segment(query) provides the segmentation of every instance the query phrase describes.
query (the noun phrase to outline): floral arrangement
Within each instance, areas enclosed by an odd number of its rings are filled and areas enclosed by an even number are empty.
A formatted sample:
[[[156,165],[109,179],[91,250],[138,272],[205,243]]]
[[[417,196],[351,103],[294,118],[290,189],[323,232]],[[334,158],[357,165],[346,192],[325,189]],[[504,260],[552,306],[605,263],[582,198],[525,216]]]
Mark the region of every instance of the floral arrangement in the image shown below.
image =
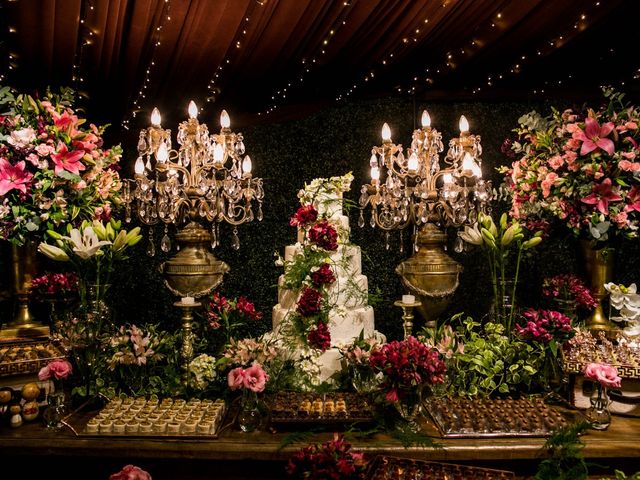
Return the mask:
[[[46,273],[31,280],[30,293],[39,298],[49,298],[54,297],[63,298],[71,295],[77,293],[79,284],[79,280],[77,275],[71,272],[66,272],[62,273]]]
[[[543,296],[547,298],[564,300],[573,303],[578,306],[590,311],[596,307],[597,303],[588,287],[584,283],[583,281],[574,274],[560,274],[552,277],[545,278],[543,282]]]
[[[387,343],[378,349],[373,350],[370,356],[370,364],[374,370],[383,373],[383,381],[382,386],[386,391],[385,398],[390,403],[396,403],[423,385],[433,385],[445,383],[446,365],[441,359],[438,351],[427,346],[411,335],[406,340]]]
[[[111,475],[108,480],[152,480],[151,475],[147,472],[136,466],[132,465],[126,465],[121,471]]]
[[[254,363],[253,365],[247,368],[238,367],[231,370],[229,373],[227,378],[229,387],[232,391],[241,389],[245,389],[255,393],[263,392],[269,379],[269,375],[264,370],[260,364]]]
[[[464,353],[465,347],[464,343],[449,324],[446,324],[441,326],[435,334],[435,338],[430,338],[429,334],[431,333],[427,327],[423,328],[423,333],[418,338],[428,346],[434,348],[440,353],[442,357],[448,360],[453,358],[456,355]]]
[[[343,359],[348,366],[363,367],[363,366],[368,367],[370,366],[369,360],[372,352],[380,347],[382,345],[376,337],[364,338],[364,330],[362,330],[359,336],[355,338],[352,343],[338,347]]]
[[[282,355],[280,346],[267,335],[257,339],[248,338],[237,340],[232,338],[221,360],[223,364],[229,364],[240,366],[248,366],[255,362],[261,365],[266,365],[277,359]]]
[[[481,213],[478,217],[478,222],[471,226],[465,226],[464,230],[458,234],[465,242],[482,247],[487,257],[492,280],[494,312],[497,321],[504,323],[507,332],[510,336],[512,330],[515,310],[515,301],[508,307],[500,300],[508,297],[515,298],[520,266],[523,253],[538,245],[542,240],[542,231],[538,231],[526,241],[524,236],[527,231],[521,223],[515,219],[508,220],[506,213],[502,215],[497,226],[491,216]],[[508,268],[512,252],[516,255],[514,274]],[[508,279],[513,279],[513,285],[509,286]]]
[[[205,317],[209,328],[213,331],[222,331],[225,337],[225,345],[228,345],[237,332],[239,328],[247,323],[258,321],[262,319],[263,314],[255,309],[255,305],[242,295],[236,299],[228,299],[217,292],[215,292],[205,304]]]
[[[50,362],[38,372],[38,378],[40,381],[53,380],[65,380],[69,378],[73,372],[73,369],[71,363],[64,359],[57,359]]]
[[[618,322],[625,322],[627,325],[624,330],[627,335],[634,336],[640,334],[640,294],[637,293],[637,285],[634,283],[627,287],[623,285],[618,285],[610,283],[603,285],[610,295],[610,308],[615,309],[619,311],[619,316],[610,316],[611,319]]]
[[[215,357],[205,354],[200,354],[193,359],[189,364],[188,368],[189,376],[189,384],[194,388],[201,391],[205,390],[209,387],[210,383],[217,379],[217,363]]]
[[[0,103],[8,107],[8,112],[0,117],[0,237],[22,246],[27,240],[42,239],[48,230],[58,230],[62,225],[96,219],[108,221],[113,208],[120,204],[121,181],[118,174],[121,151],[120,147],[104,149],[102,135],[105,127],[99,128],[92,124],[85,126],[85,120],[78,117],[72,106],[73,96],[71,90],[62,90],[60,96],[49,93],[41,99],[22,94],[15,96],[11,89],[0,87]]]
[[[366,471],[366,464],[363,453],[352,452],[352,446],[345,440],[343,435],[335,433],[333,439],[320,445],[315,444],[307,446],[292,455],[287,464],[286,471],[289,478],[296,479],[337,480],[350,480],[363,479]]]
[[[640,164],[638,160],[640,136],[640,110],[623,102],[624,95],[606,87],[603,91],[608,101],[607,107],[579,112],[568,110],[561,112],[554,109],[549,117],[543,118],[534,111],[520,118],[516,141],[505,143],[503,151],[514,160],[510,168],[502,168],[511,197],[511,215],[539,228],[540,224],[548,226],[551,221],[559,221],[568,227],[576,236],[596,242],[606,242],[618,235],[631,238],[637,237],[640,224]]]
[[[112,337],[110,341],[111,348],[115,350],[108,362],[109,369],[113,370],[119,365],[124,365],[139,366],[146,365],[148,361],[156,361],[162,359],[162,355],[154,350],[158,341],[157,339],[153,339],[149,333],[145,334],[145,332],[134,325],[123,325],[118,329],[118,334]]]
[[[298,192],[298,197],[302,205],[308,205],[318,201],[318,196],[322,200],[327,200],[331,197],[338,198],[345,192],[349,191],[354,178],[351,172],[341,176],[336,176],[328,178],[316,178],[309,183],[305,183],[305,187]]]
[[[619,377],[617,369],[611,365],[598,363],[589,363],[586,364],[583,372],[586,379],[592,380],[599,383],[604,388],[621,388],[621,377]]]
[[[571,325],[571,320],[565,315],[559,312],[550,310],[537,310],[530,308],[523,312],[521,323],[515,326],[516,335],[523,340],[534,341],[543,344],[561,344],[571,339],[576,334]]]

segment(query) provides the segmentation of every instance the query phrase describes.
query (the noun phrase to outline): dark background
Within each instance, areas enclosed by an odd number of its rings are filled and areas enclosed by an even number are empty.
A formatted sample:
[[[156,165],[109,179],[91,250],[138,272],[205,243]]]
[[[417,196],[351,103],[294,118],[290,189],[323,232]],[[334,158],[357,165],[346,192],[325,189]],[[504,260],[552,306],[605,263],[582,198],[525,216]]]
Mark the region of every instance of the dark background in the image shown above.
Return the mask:
[[[283,253],[285,245],[295,243],[296,232],[288,220],[298,207],[296,192],[314,178],[342,175],[352,170],[355,179],[346,197],[357,203],[361,184],[369,181],[369,161],[371,146],[381,143],[380,132],[383,122],[389,122],[394,142],[407,144],[423,109],[429,109],[433,126],[441,131],[446,145],[451,138],[458,135],[458,118],[463,113],[470,122],[471,132],[482,136],[484,177],[492,179],[495,187],[502,181],[494,168],[508,161],[499,148],[516,124],[519,116],[533,109],[547,114],[550,104],[535,101],[512,103],[497,102],[416,104],[408,98],[390,98],[379,100],[365,100],[327,109],[302,120],[278,124],[255,126],[244,131],[246,148],[254,163],[254,175],[263,178],[265,187],[264,220],[239,227],[241,247],[237,252],[230,248],[231,229],[222,225],[223,242],[215,254],[232,268],[220,289],[226,296],[246,295],[265,314],[263,322],[251,333],[257,334],[270,329],[271,309],[277,302],[276,282],[283,269],[274,265],[274,252]],[[158,247],[162,231],[156,227],[156,256],[151,258],[146,255],[147,238],[134,248],[133,257],[120,266],[114,278],[111,299],[117,319],[138,324],[157,322],[169,329],[176,327],[178,315],[171,305],[175,299],[165,287],[156,267],[176,251],[164,255]],[[399,253],[399,235],[392,235],[391,249],[385,249],[384,233],[367,225],[362,229],[357,226],[358,210],[350,211],[353,244],[361,246],[363,253],[363,273],[368,276],[370,292],[379,291],[384,301],[375,306],[376,327],[393,339],[401,335],[401,311],[392,303],[404,293],[394,268],[409,255]],[[521,285],[518,295],[520,306],[534,306],[539,302],[541,281],[545,275],[581,270],[582,265],[576,240],[559,230],[526,258],[521,269]],[[464,311],[479,318],[489,309],[491,293],[484,257],[476,249],[458,255],[451,249],[454,236],[450,235],[448,253],[464,266],[460,286],[452,302],[449,313]],[[615,281],[626,283],[636,281],[640,242],[634,241],[622,245],[618,254]],[[130,137],[120,138],[106,137],[108,143],[122,143],[124,148],[122,163],[124,176],[131,176],[135,153],[136,131]],[[8,245],[3,242],[0,268],[3,291],[9,287]],[[11,301],[3,301],[2,319],[8,318]],[[561,99],[551,102],[558,107],[568,106]],[[409,237],[405,235],[405,252],[409,252]]]

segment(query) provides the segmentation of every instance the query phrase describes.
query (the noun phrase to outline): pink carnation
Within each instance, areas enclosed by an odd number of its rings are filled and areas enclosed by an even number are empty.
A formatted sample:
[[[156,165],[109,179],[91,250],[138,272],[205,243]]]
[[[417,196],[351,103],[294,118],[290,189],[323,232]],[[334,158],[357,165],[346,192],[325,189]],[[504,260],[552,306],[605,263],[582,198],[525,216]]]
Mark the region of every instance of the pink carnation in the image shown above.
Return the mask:
[[[244,387],[254,392],[258,393],[264,391],[267,382],[269,377],[264,370],[260,364],[254,363],[253,365],[244,371],[243,378],[243,383]]]
[[[66,379],[71,375],[73,370],[71,364],[66,360],[62,359],[54,360],[40,370],[38,374],[39,381],[44,381],[52,379],[58,380],[62,380]]]
[[[590,363],[585,366],[584,373],[585,378],[599,382],[604,388],[621,388],[621,379],[618,375],[618,372],[616,368],[608,364]]]
[[[245,371],[240,367],[231,370],[228,375],[228,384],[231,390],[236,390],[242,387],[244,384]]]

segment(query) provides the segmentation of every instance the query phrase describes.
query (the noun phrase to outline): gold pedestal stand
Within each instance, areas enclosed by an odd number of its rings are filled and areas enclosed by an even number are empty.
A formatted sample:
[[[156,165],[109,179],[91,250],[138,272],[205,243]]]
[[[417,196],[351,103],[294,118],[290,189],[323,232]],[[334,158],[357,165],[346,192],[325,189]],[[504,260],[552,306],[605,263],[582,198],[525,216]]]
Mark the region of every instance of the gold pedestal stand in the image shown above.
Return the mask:
[[[395,301],[394,305],[402,308],[403,312],[403,320],[404,338],[405,340],[412,335],[413,323],[414,316],[413,313],[413,308],[420,307],[423,303],[420,301],[416,301],[412,303],[405,303],[401,300]],[[435,328],[435,321],[427,323],[432,323]]]
[[[189,383],[189,373],[188,371],[189,365],[193,357],[194,349],[193,345],[195,336],[193,332],[193,310],[202,306],[201,302],[187,303],[180,301],[173,304],[181,310],[181,321],[182,337],[181,356],[183,372],[183,385],[188,387]]]

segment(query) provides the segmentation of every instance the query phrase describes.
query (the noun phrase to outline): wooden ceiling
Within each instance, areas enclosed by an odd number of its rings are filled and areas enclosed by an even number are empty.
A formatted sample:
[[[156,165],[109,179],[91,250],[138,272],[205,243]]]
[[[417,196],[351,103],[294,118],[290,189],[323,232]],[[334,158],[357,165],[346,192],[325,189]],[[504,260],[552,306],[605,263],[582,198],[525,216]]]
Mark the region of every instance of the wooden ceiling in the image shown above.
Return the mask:
[[[338,102],[373,96],[410,95],[422,100],[527,98],[555,93],[579,98],[603,83],[620,82],[637,91],[638,63],[633,35],[638,12],[638,0],[143,0],[6,0],[1,3],[0,75],[6,76],[4,82],[22,89],[42,89],[49,84],[74,86],[86,97],[83,101],[92,119],[118,124],[129,119],[133,128],[147,123],[149,110],[156,104],[170,118],[182,119],[190,98],[203,108],[202,116],[212,122],[222,108],[229,110],[236,125],[275,121]]]

